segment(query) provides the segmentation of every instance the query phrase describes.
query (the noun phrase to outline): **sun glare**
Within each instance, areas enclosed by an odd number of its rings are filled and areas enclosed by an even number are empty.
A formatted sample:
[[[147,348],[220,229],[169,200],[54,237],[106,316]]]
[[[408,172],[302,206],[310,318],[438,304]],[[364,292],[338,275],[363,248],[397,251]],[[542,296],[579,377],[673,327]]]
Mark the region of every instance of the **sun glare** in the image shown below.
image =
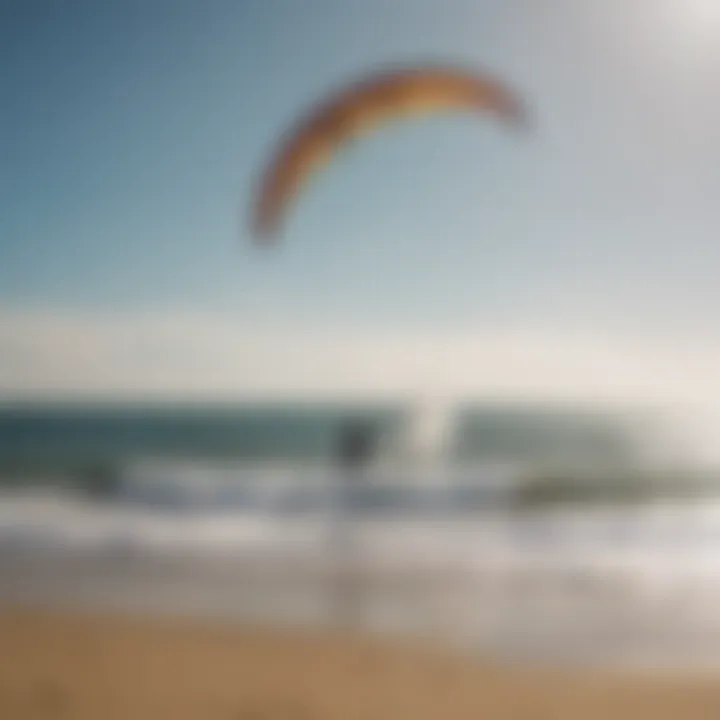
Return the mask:
[[[677,29],[686,31],[691,33],[690,41],[704,39],[711,37],[720,39],[720,0],[670,0],[669,4],[668,21]]]

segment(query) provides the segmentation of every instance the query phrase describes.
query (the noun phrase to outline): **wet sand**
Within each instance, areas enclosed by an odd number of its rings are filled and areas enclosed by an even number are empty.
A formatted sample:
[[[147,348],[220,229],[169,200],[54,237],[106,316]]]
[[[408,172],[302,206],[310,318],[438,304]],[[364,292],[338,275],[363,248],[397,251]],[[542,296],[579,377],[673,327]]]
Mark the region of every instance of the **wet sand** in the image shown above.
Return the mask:
[[[217,624],[103,614],[56,613],[6,608],[0,612],[0,719],[69,718],[76,720],[158,720],[162,718],[217,720],[389,720],[433,718],[519,720],[693,719],[720,717],[720,681],[707,677],[646,677],[501,668],[444,651],[375,637],[371,639],[337,633],[229,627]]]

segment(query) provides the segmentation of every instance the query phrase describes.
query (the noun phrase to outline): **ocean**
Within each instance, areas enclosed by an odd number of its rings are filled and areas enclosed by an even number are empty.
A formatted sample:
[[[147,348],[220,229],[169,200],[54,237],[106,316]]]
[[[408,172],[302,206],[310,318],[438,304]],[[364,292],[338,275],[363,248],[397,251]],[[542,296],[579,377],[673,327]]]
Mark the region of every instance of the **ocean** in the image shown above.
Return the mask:
[[[332,460],[338,431],[349,422],[361,421],[371,426],[379,442],[376,454],[385,458],[397,457],[419,413],[401,403],[381,405],[311,404],[204,405],[200,404],[124,405],[28,403],[0,408],[0,483],[30,483],[50,477],[83,480],[91,487],[95,480],[99,486],[128,462],[148,458],[272,465],[326,464]],[[581,458],[590,464],[627,462],[633,451],[633,439],[625,422],[619,417],[572,408],[491,405],[478,407],[460,406],[443,421],[447,438],[445,464],[544,464]]]
[[[320,462],[332,453],[333,431],[343,423],[352,420],[370,421],[385,438],[400,421],[401,408],[340,406],[281,406],[269,404],[260,406],[160,405],[105,406],[97,404],[72,405],[64,404],[48,405],[27,404],[0,409],[0,476],[6,482],[30,483],[35,478],[63,475],[83,477],[91,483],[94,476],[100,480],[130,461],[150,457],[198,461],[241,461],[246,463]]]
[[[600,416],[522,408],[462,408],[450,424],[444,461],[421,465],[401,454],[413,414],[401,406],[49,406],[7,406],[0,414],[0,600],[11,603],[86,606],[302,624],[350,621],[346,611],[338,608],[338,578],[352,576],[355,598],[351,621],[372,630],[430,636],[511,659],[598,663],[718,663],[720,652],[720,493],[672,497],[649,494],[630,501],[599,499],[522,506],[511,500],[531,469],[573,465],[626,472],[635,460],[627,425]],[[347,489],[332,461],[338,428],[357,418],[374,425],[381,437],[379,461]]]

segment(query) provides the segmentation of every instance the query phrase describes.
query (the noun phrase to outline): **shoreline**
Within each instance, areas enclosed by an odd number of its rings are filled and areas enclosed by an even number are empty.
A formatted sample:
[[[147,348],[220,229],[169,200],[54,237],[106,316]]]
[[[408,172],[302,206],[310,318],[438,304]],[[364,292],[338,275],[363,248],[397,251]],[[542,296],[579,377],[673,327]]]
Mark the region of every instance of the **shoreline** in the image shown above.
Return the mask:
[[[595,671],[510,668],[424,643],[330,630],[288,629],[146,615],[142,616],[108,611],[46,610],[0,605],[0,716],[14,719],[71,717],[78,720],[128,718],[139,720],[162,717],[190,720],[195,718],[315,720],[453,717],[463,719],[486,717],[511,720],[550,718],[555,720],[615,718],[692,719],[720,716],[720,679],[693,673],[666,675]]]

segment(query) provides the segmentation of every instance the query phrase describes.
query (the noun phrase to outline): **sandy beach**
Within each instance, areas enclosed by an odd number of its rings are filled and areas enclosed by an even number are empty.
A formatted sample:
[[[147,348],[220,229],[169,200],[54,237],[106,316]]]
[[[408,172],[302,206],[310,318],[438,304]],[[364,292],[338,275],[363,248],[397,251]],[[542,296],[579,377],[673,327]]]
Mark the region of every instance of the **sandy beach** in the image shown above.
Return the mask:
[[[444,651],[383,640],[324,633],[234,627],[168,619],[153,619],[104,614],[55,613],[6,608],[0,615],[0,717],[15,720],[50,718],[156,720],[160,718],[218,720],[299,720],[432,718],[534,720],[653,718],[653,720],[720,717],[720,681],[705,677],[649,677],[555,672],[501,668]]]

